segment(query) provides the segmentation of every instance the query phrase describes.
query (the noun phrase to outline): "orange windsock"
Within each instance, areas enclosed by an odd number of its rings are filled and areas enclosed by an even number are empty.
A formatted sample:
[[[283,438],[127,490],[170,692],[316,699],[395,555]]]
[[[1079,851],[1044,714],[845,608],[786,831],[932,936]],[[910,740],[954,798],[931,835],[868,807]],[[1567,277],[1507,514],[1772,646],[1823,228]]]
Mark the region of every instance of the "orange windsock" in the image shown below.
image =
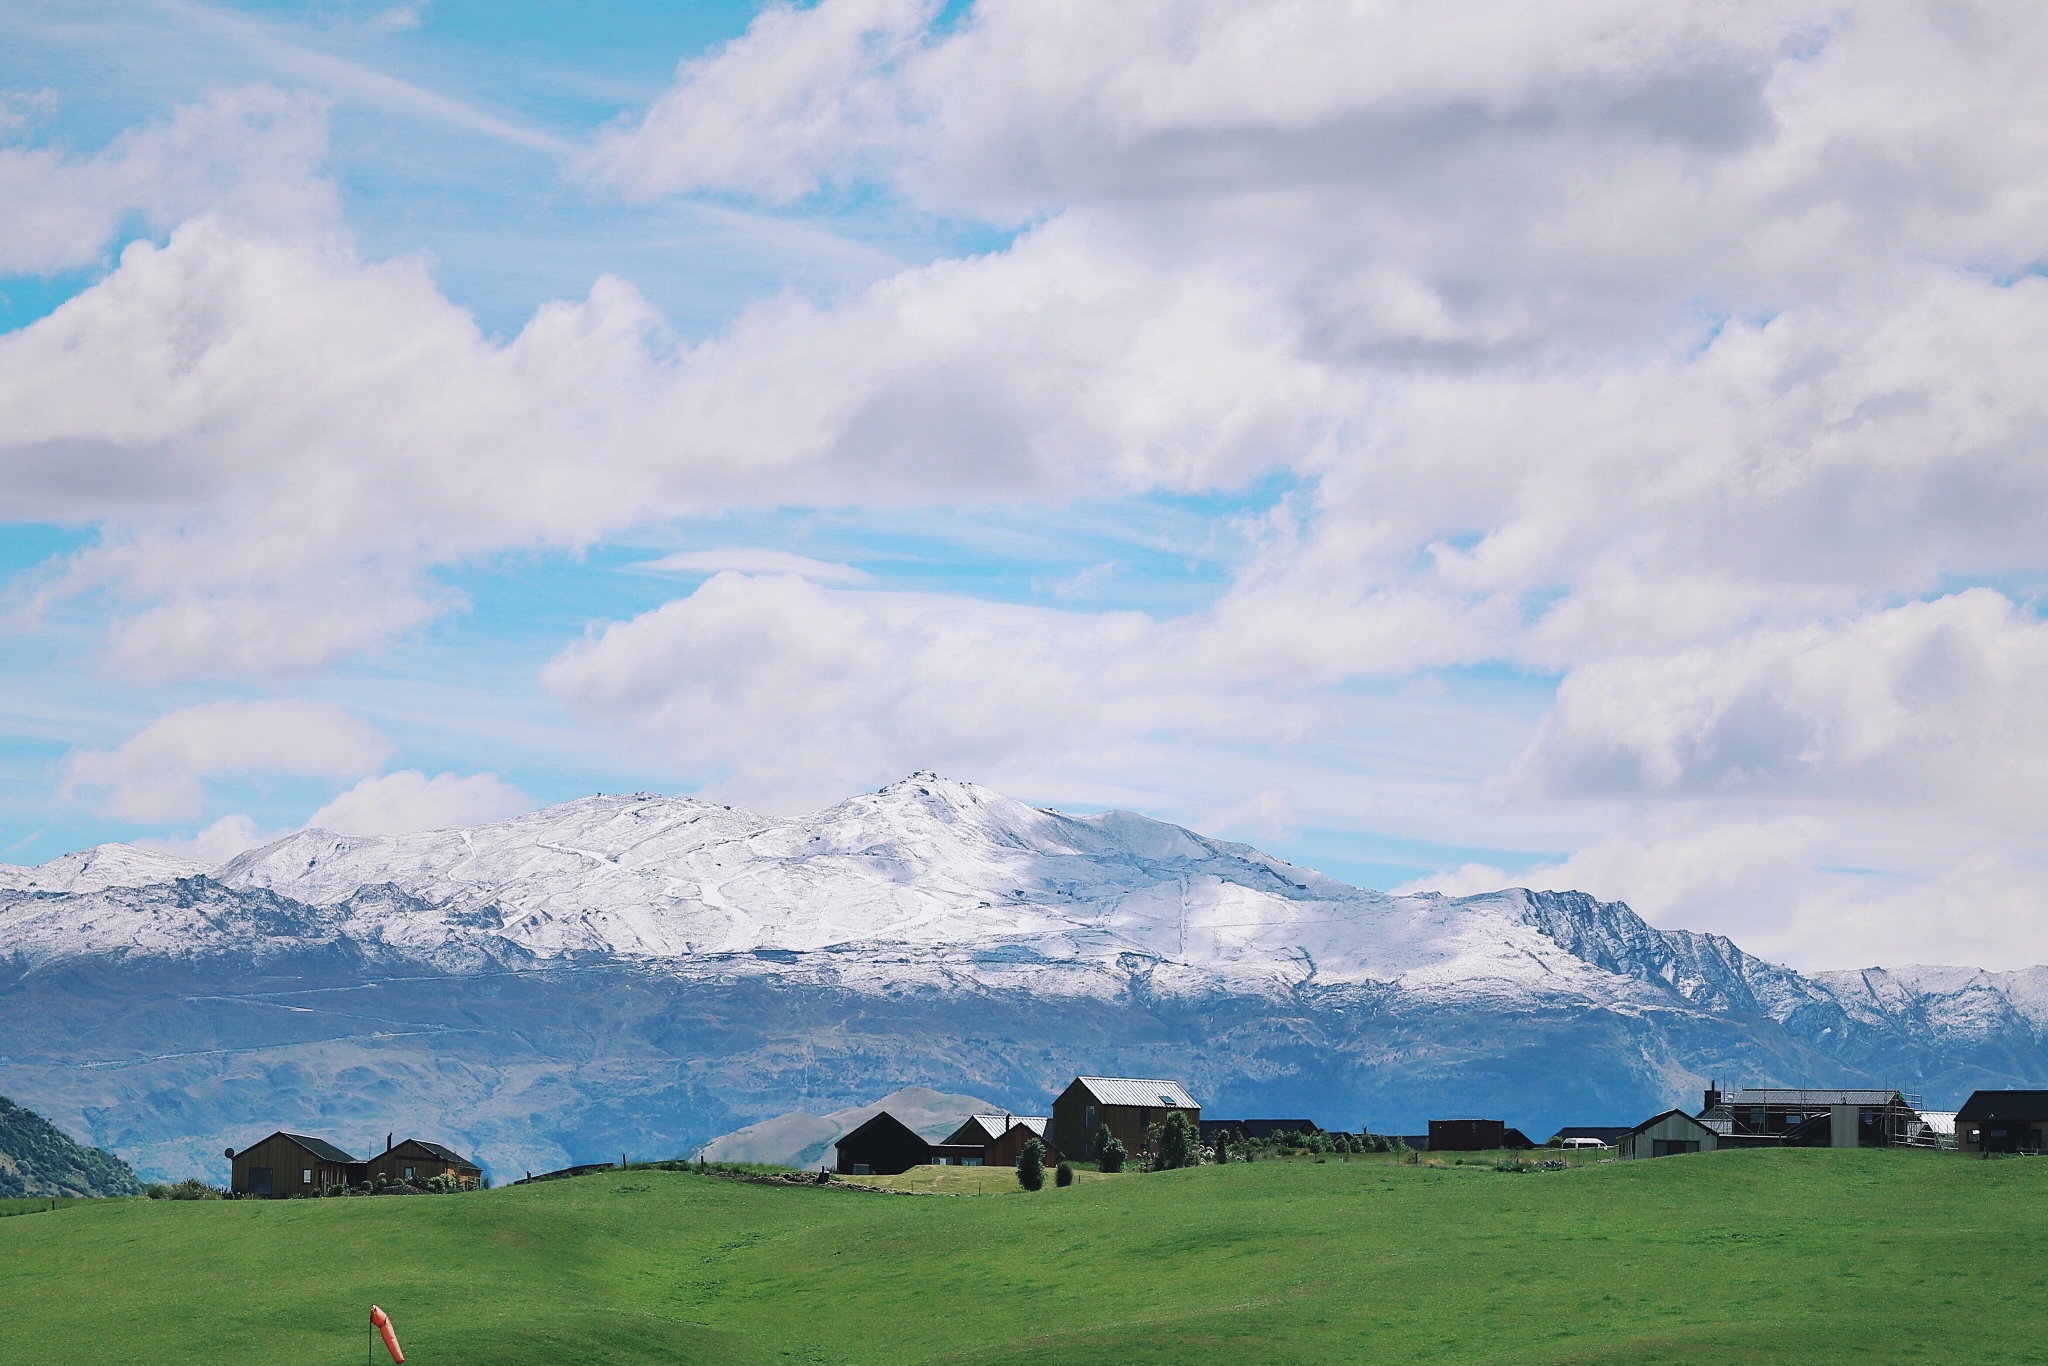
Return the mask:
[[[405,1360],[389,1317],[380,1307],[373,1305],[371,1311],[371,1322],[381,1335],[393,1362],[401,1365]]]

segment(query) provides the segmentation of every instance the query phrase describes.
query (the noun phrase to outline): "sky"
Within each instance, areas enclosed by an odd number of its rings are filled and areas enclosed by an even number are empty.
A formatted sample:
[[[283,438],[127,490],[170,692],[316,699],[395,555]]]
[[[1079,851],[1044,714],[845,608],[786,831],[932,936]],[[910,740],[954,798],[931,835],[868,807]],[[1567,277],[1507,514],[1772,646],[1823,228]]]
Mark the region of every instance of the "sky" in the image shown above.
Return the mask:
[[[774,812],[810,811],[924,768],[1068,811],[1123,807],[1250,843],[1368,887],[1461,894],[1511,885],[1578,889],[1802,968],[2048,962],[2048,384],[2048,12],[2027,3],[1689,0],[1426,4],[1402,0],[817,0],[811,4],[13,1],[0,19],[0,857],[29,864],[112,839],[212,862],[309,824],[362,835],[473,823],[600,791],[667,791]]]

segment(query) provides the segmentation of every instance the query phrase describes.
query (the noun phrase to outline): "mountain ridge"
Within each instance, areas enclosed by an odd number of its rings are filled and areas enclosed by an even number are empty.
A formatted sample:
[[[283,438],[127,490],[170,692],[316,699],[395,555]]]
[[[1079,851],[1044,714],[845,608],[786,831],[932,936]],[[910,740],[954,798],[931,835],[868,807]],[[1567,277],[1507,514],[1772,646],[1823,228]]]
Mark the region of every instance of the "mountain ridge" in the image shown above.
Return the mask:
[[[437,1115],[443,1137],[534,1171],[653,1143],[667,1156],[771,1114],[841,1110],[911,1079],[1034,1114],[1073,1071],[1170,1070],[1230,1110],[1313,1113],[1351,1127],[1419,1124],[1441,1105],[1491,1107],[1531,1123],[1622,1122],[1684,1099],[1709,1076],[1773,1084],[1906,1084],[1953,1104],[1969,1086],[2048,1081],[2048,968],[2009,973],[1926,966],[1804,974],[1750,955],[1727,937],[1656,929],[1621,902],[1519,887],[1470,897],[1396,896],[1348,885],[1251,848],[1122,811],[1073,817],[925,772],[805,816],[772,817],[684,797],[598,795],[482,826],[374,838],[305,830],[203,871],[104,848],[0,877],[0,1079],[108,1143],[129,1135],[166,1174],[186,1174],[253,1124],[317,1126],[322,1113],[374,1114],[383,1128]]]

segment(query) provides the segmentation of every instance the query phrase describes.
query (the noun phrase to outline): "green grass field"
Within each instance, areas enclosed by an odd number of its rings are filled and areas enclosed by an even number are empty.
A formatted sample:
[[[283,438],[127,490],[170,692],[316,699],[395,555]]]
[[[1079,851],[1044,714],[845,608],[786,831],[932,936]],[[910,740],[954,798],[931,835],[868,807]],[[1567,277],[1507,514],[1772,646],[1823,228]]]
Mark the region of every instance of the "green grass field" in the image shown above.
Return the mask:
[[[1281,1162],[1090,1179],[1027,1196],[1001,1171],[923,1172],[909,1181],[941,1192],[922,1196],[750,1185],[689,1174],[635,1170],[456,1197],[277,1202],[101,1201],[0,1221],[0,1359],[68,1363],[348,1363],[364,1361],[368,1304],[383,1304],[417,1365],[611,1362],[1020,1362],[1287,1361],[1631,1363],[1704,1353],[1738,1362],[2040,1361],[2048,1333],[2048,1163],[1894,1151],[1732,1152],[1517,1176],[1478,1166]]]

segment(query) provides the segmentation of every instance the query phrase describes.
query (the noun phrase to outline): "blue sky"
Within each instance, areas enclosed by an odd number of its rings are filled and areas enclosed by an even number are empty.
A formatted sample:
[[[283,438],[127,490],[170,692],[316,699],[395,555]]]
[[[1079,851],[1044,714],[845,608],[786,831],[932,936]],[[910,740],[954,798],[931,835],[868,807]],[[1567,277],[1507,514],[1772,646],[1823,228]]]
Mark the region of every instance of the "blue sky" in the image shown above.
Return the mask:
[[[657,789],[784,810],[819,805],[925,766],[1071,810],[1131,805],[1379,887],[1574,886],[1814,967],[1859,958],[2039,962],[2044,854],[2041,577],[2044,156],[2030,135],[1987,144],[1984,120],[2031,128],[2033,19],[1964,35],[1919,8],[1635,7],[1581,0],[1550,15],[1173,1],[1149,17],[998,1],[824,0],[806,5],[18,3],[0,22],[0,468],[4,480],[0,860],[32,863],[105,839],[145,840],[208,861],[316,819],[370,833],[487,817],[596,790]]]

